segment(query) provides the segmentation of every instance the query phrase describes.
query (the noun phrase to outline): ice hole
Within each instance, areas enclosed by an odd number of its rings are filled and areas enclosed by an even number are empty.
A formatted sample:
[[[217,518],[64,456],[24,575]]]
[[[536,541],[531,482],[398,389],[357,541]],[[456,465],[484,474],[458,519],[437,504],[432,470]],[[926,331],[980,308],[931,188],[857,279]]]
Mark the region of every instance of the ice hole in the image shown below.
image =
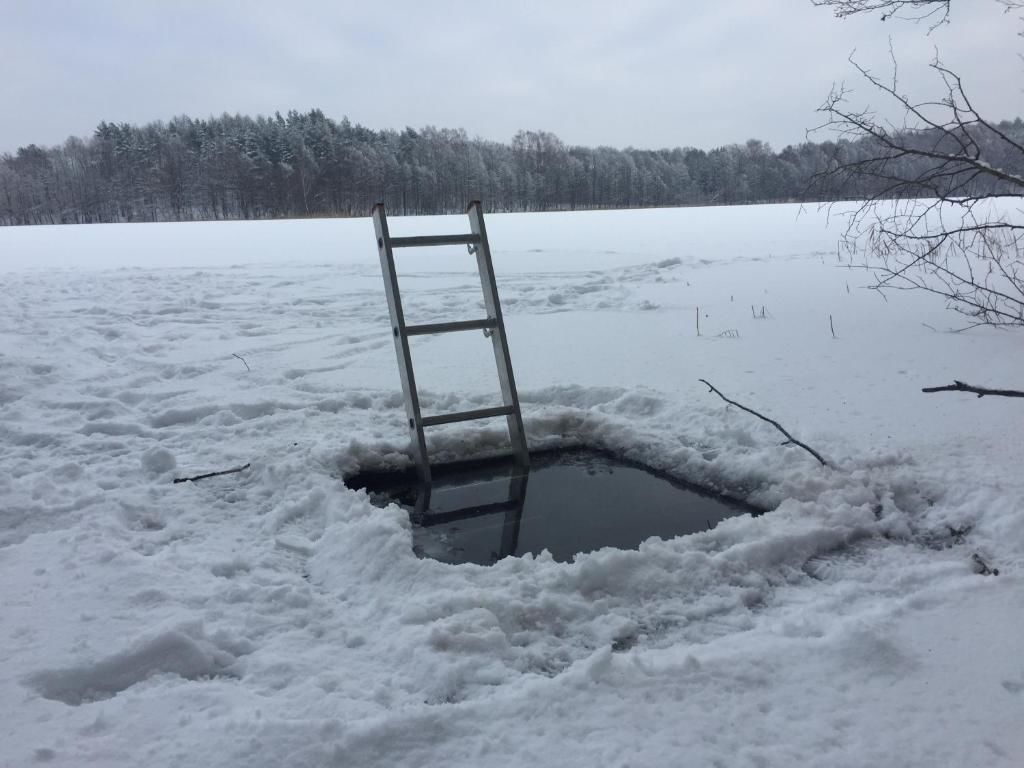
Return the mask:
[[[369,472],[345,480],[349,488],[366,490],[375,505],[394,503],[408,509],[413,526],[415,553],[445,562],[490,565],[503,558],[548,550],[557,561],[571,561],[575,555],[607,547],[634,549],[653,535],[665,539],[710,529],[727,517],[762,512],[750,505],[683,482],[638,464],[595,449],[532,454],[529,471],[502,460],[481,460],[432,467],[433,482],[427,487],[413,473]]]

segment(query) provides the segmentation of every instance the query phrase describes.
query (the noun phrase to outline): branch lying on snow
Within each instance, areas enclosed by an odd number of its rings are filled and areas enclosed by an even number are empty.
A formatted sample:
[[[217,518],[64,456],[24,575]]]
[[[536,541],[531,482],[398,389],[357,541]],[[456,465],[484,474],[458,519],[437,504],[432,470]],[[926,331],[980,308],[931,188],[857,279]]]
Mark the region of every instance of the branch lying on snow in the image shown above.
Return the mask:
[[[794,444],[802,448],[809,453],[824,466],[828,466],[828,464],[822,456],[807,445],[793,437],[790,433],[777,422],[763,415],[752,409],[742,405],[726,397],[716,388],[707,381],[703,379],[698,380],[709,387],[709,391],[713,392],[728,403],[737,407],[771,424],[788,438],[786,444]]]
[[[250,463],[246,463],[245,465],[227,470],[211,472],[189,477],[175,478],[173,481],[174,484],[205,479],[212,477],[236,473],[242,472],[250,467]]]
[[[978,553],[974,553],[971,558],[975,572],[981,575],[988,575],[999,576],[999,569],[992,567]]]
[[[992,389],[981,387],[977,387],[970,385],[958,380],[954,380],[954,384],[943,386],[922,388],[921,392],[930,393],[946,391],[957,391],[975,393],[979,398],[988,395],[1010,397],[1024,397],[1024,391],[1001,389]]]

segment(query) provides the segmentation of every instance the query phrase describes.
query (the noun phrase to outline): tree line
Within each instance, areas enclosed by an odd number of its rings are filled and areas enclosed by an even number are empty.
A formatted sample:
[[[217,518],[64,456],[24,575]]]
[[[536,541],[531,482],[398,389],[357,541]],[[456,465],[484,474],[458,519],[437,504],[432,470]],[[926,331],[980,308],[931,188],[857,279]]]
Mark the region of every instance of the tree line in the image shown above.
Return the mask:
[[[877,156],[876,140],[872,137],[801,143],[776,152],[766,143],[755,139],[706,151],[694,148],[650,149],[568,146],[546,131],[519,131],[508,144],[469,137],[463,129],[433,128],[376,131],[343,119],[337,122],[318,109],[263,117],[228,115],[199,120],[183,116],[142,125],[102,122],[89,139],[71,138],[57,147],[26,146],[0,157],[0,225],[240,219],[366,215],[374,202],[383,201],[394,214],[460,213],[471,198],[483,200],[489,211],[533,211],[732,204],[867,198],[883,190],[884,179],[829,176],[828,169]],[[889,171],[906,176],[920,168],[899,168],[900,164],[927,163],[926,157],[891,158]],[[1024,125],[1019,119],[998,124],[1005,132],[1024,138]],[[934,137],[922,130],[909,139],[926,146]],[[1006,163],[1020,163],[1019,156],[1005,158]],[[1007,168],[1018,175],[1024,168]]]

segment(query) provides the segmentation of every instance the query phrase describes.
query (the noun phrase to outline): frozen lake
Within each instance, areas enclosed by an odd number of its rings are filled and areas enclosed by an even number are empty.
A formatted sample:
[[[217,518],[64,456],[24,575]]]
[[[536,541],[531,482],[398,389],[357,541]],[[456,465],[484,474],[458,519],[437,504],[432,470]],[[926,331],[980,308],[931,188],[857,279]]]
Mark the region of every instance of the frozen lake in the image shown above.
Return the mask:
[[[708,532],[643,542],[635,551],[603,549],[559,563],[547,553],[455,566],[416,557],[407,513],[345,488],[343,476],[408,466],[407,430],[370,219],[0,229],[0,634],[0,764],[109,765],[658,765],[678,763],[737,765],[1019,765],[1024,758],[1024,670],[1020,662],[1024,551],[1024,416],[1017,401],[919,391],[954,381],[1020,388],[1024,381],[1021,331],[943,332],[958,323],[938,299],[908,292],[882,299],[836,251],[841,224],[815,208],[754,206],[741,208],[493,215],[487,221],[518,387],[531,448],[595,447],[710,489],[733,489],[772,513],[728,518]],[[494,406],[498,391],[489,341],[471,333],[416,338],[413,351],[425,414]],[[410,323],[478,317],[479,287],[464,248],[401,255],[399,270]],[[432,456],[457,460],[501,445],[503,429],[469,423],[430,431]],[[759,420],[710,395],[698,377],[783,424],[830,460],[826,469]],[[393,235],[466,231],[464,217],[391,220]],[[248,464],[244,472],[175,486],[173,478]],[[978,575],[974,555],[1001,569],[998,578]]]

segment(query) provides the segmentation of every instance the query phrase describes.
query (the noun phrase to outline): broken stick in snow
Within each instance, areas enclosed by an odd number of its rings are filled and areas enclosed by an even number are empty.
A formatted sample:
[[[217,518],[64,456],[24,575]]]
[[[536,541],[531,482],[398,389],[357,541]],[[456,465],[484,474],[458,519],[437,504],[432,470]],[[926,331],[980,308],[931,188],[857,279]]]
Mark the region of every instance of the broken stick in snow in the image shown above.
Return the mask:
[[[179,483],[194,481],[208,478],[218,476],[241,472],[250,467],[250,463],[246,463],[245,465],[227,470],[211,472],[189,477],[175,478],[172,482],[176,484]]]
[[[783,434],[787,437],[787,443],[792,443],[802,448],[813,456],[824,466],[829,465],[821,455],[805,444],[795,438],[777,422],[761,414],[756,411],[726,397],[716,388],[707,381],[703,379],[698,380],[708,386],[709,390],[713,392],[728,403],[737,407],[771,424]]]
[[[1024,397],[1024,391],[1000,389],[992,389],[981,387],[977,387],[970,385],[958,380],[954,380],[954,384],[943,386],[922,388],[921,392],[930,393],[945,391],[957,391],[968,392],[976,394],[979,398],[987,395],[1011,397]]]
[[[980,575],[988,575],[999,576],[999,569],[990,566],[978,553],[972,554],[972,559],[976,573]]]

